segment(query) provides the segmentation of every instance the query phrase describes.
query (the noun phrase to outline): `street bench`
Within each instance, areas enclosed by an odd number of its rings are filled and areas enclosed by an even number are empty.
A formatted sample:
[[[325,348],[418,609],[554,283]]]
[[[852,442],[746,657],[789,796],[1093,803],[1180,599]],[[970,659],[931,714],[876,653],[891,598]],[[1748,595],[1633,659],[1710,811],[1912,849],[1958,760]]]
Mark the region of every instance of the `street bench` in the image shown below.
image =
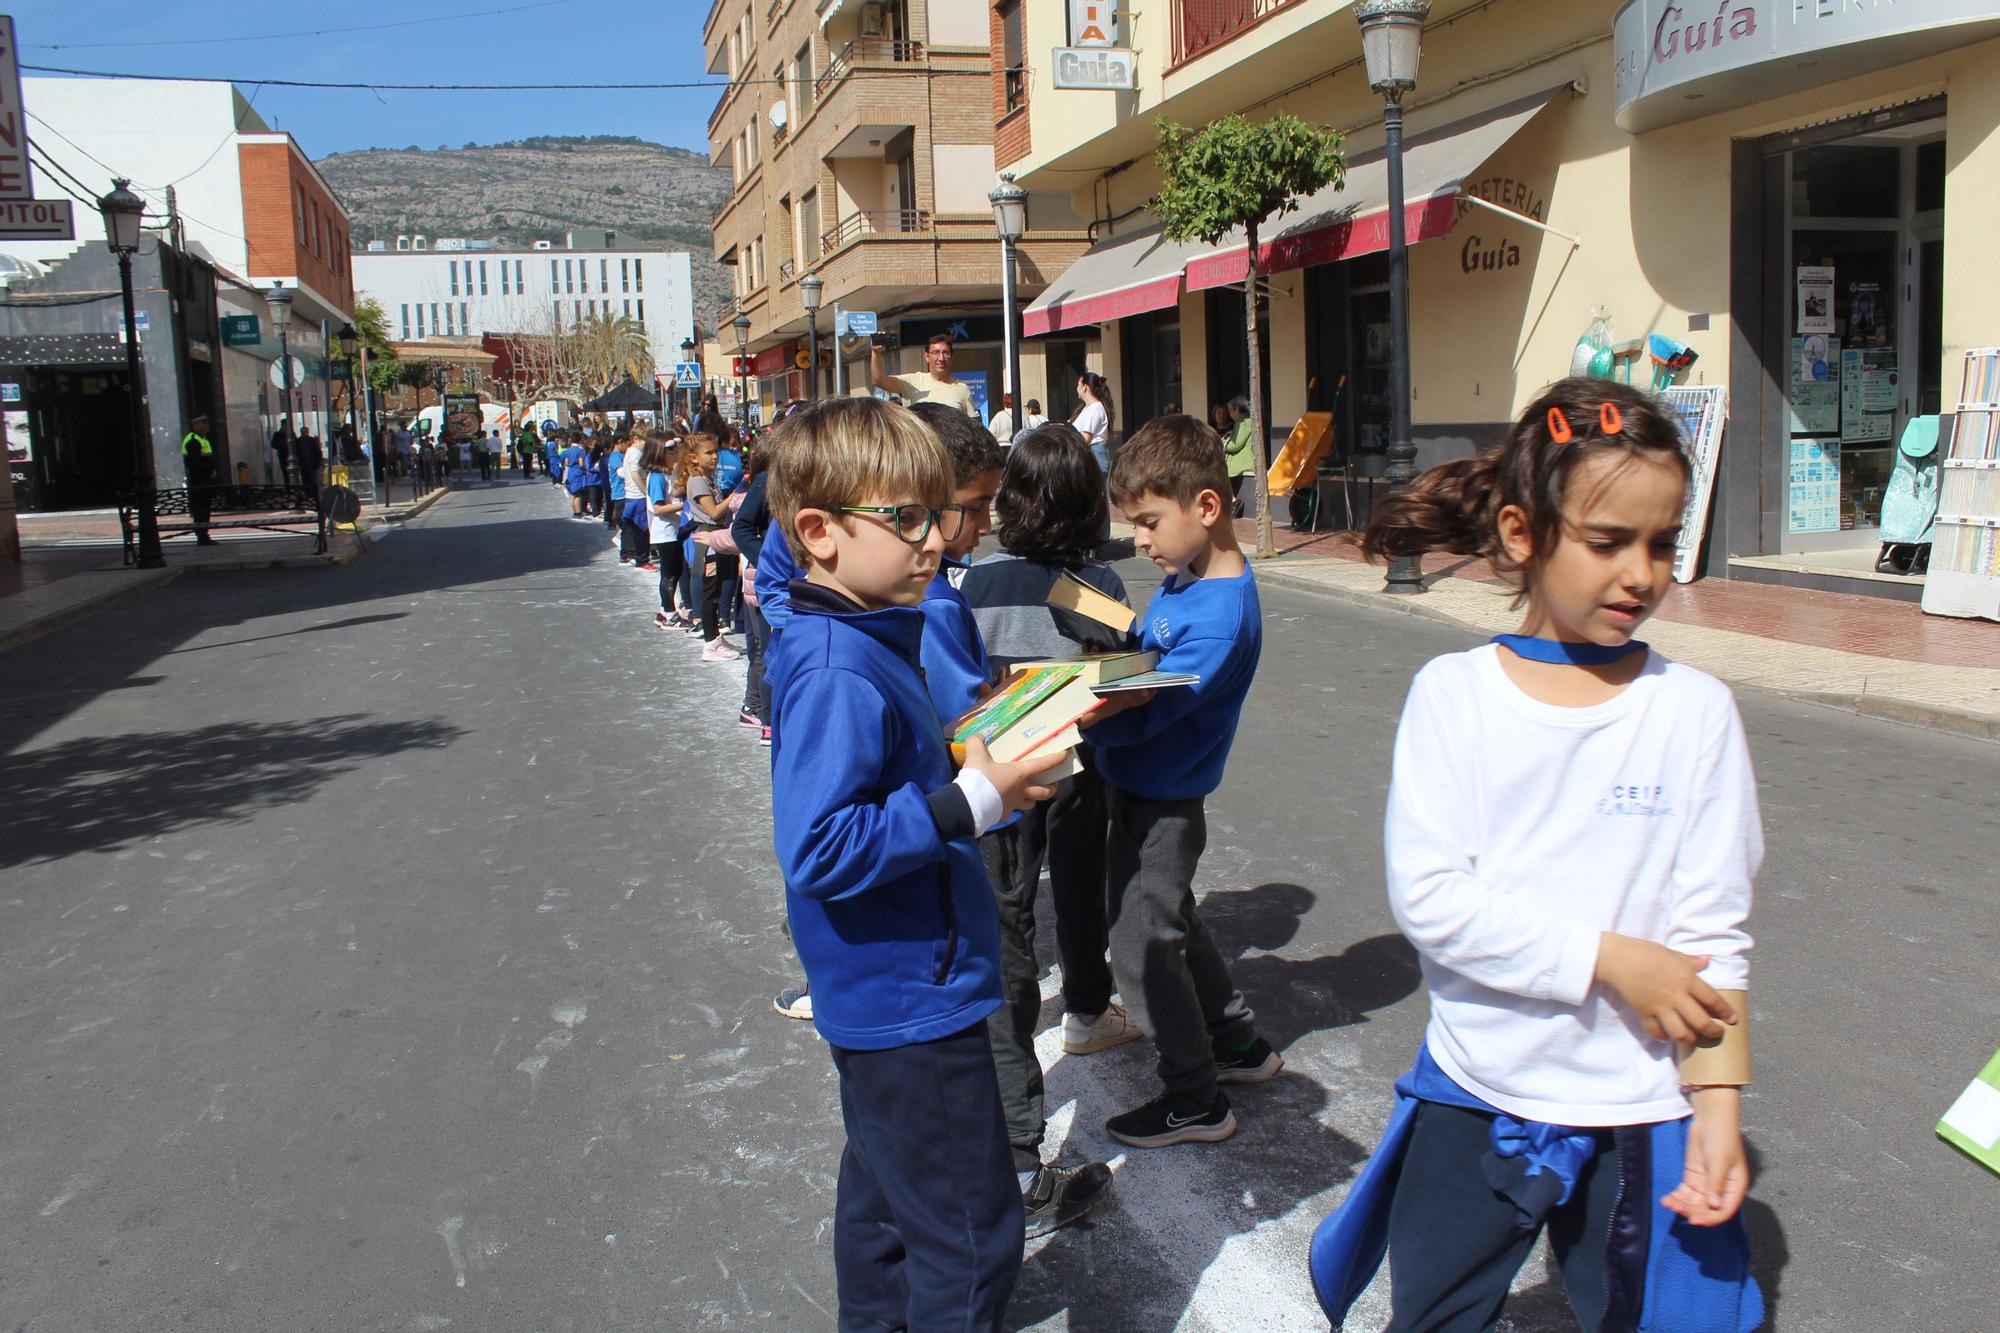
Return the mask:
[[[209,532],[227,529],[251,529],[278,532],[312,532],[316,539],[315,554],[327,552],[327,519],[324,501],[327,491],[323,487],[319,501],[307,488],[291,485],[253,484],[249,485],[216,485],[199,488],[209,499],[210,519],[205,526]],[[190,487],[157,490],[153,502],[161,538],[196,534],[189,503]],[[126,565],[137,563],[138,496],[121,496],[118,509]]]

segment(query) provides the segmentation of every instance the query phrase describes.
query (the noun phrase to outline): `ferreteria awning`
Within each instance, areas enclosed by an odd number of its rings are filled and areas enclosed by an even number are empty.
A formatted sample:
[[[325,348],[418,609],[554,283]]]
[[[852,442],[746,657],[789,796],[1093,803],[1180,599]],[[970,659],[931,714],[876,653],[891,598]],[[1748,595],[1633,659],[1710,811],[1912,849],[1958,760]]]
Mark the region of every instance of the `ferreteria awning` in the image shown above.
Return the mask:
[[[1341,188],[1330,188],[1303,199],[1295,212],[1271,216],[1260,229],[1259,274],[1268,275],[1388,250],[1389,218],[1386,158],[1380,149],[1351,158]],[[1564,85],[1407,139],[1404,150],[1404,214],[1407,240],[1412,243],[1442,237],[1452,231],[1460,186],[1568,85]],[[1242,282],[1248,271],[1246,239],[1238,232],[1233,241],[1187,261],[1186,289],[1194,291]]]
[[[1208,253],[1199,242],[1177,243],[1166,240],[1160,223],[1097,243],[1079,258],[1023,311],[1024,336],[1035,336],[1173,307],[1180,298],[1182,272],[1191,257]]]

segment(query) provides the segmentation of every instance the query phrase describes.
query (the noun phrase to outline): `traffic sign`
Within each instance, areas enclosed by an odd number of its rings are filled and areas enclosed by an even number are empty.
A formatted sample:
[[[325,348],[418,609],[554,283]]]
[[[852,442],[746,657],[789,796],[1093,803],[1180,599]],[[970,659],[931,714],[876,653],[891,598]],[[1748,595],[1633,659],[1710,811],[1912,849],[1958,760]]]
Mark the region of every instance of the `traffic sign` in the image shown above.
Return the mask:
[[[222,345],[227,346],[256,346],[261,340],[258,317],[253,315],[222,316],[219,321]]]
[[[873,336],[878,330],[878,322],[877,313],[872,311],[843,311],[844,332],[849,336],[856,337]]]
[[[23,401],[22,387],[17,381],[8,383],[0,383],[0,402],[7,403],[18,403]]]
[[[307,377],[305,363],[299,358],[295,356],[290,358],[291,386],[296,389],[304,386]],[[284,365],[279,361],[274,359],[270,366],[269,377],[273,386],[283,390],[286,386]],[[146,326],[142,321],[140,326],[143,333]]]
[[[702,366],[696,362],[681,362],[676,364],[674,388],[696,389],[702,386]]]
[[[68,240],[76,238],[71,200],[59,200],[20,200],[0,202],[0,237],[17,240]]]
[[[747,377],[752,373],[753,367],[752,358],[745,356],[737,356],[732,358],[734,375],[739,378]]]

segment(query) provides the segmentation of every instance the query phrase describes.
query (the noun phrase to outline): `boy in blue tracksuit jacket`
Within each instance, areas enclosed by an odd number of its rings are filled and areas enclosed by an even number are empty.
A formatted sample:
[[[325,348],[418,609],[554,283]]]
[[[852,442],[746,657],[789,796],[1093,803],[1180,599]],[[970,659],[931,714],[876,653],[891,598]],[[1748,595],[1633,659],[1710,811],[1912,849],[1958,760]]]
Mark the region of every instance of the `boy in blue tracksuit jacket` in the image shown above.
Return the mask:
[[[1277,1075],[1283,1060],[1255,1033],[1254,1020],[1198,910],[1193,877],[1206,839],[1204,798],[1218,786],[1261,650],[1261,613],[1255,583],[1237,543],[1231,521],[1233,502],[1221,441],[1209,427],[1191,416],[1173,415],[1148,422],[1120,451],[1110,479],[1111,494],[1135,529],[1135,547],[1169,573],[1137,625],[1142,647],[1160,651],[1159,670],[1197,674],[1200,683],[1112,701],[1085,727],[1108,791],[1107,879],[1112,972],[1131,1017],[1156,1043],[1164,1094],[1106,1123],[1111,1136],[1140,1148],[1223,1140],[1235,1132],[1236,1120],[1218,1084],[1264,1083]]]
[[[795,945],[812,984],[814,1019],[838,1070],[847,1139],[839,1176],[834,1247],[842,1328],[999,1329],[1019,1270],[1023,1233],[1022,1193],[1012,1170],[985,1019],[999,1004],[997,917],[974,839],[1003,817],[1049,795],[1023,766],[996,763],[975,743],[957,777],[920,669],[924,592],[935,574],[944,540],[938,523],[953,493],[950,464],[938,442],[906,409],[871,399],[831,399],[789,419],[774,441],[768,492],[774,519],[807,573],[790,586],[788,623],[770,649],[774,838]]]

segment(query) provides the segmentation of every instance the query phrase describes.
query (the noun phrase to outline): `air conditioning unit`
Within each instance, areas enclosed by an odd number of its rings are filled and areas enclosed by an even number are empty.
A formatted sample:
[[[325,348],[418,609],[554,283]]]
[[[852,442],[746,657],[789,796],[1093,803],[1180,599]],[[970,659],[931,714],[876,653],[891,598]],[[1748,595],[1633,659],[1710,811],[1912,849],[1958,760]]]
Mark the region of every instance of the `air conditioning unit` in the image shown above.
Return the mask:
[[[884,6],[878,2],[865,3],[861,8],[860,27],[861,35],[865,37],[879,37],[883,35],[884,23]]]

